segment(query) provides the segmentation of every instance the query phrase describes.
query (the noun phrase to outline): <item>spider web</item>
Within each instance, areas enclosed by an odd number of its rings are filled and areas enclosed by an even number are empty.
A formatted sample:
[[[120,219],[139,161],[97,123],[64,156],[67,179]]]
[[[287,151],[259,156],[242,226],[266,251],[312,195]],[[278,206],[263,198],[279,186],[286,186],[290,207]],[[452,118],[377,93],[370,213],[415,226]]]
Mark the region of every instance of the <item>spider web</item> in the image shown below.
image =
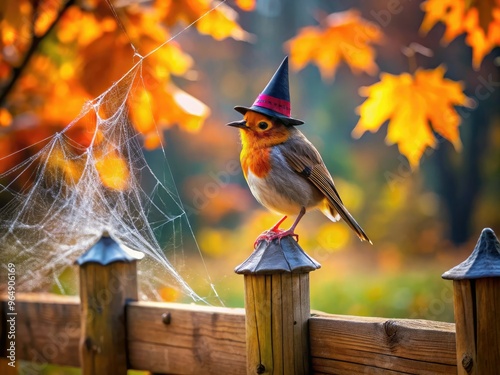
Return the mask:
[[[153,152],[143,150],[141,137],[130,122],[127,101],[132,98],[136,89],[142,85],[142,65],[144,60],[193,25],[198,19],[145,56],[140,56],[132,44],[137,62],[124,76],[98,97],[86,103],[77,117],[61,131],[30,147],[38,151],[18,165],[0,175],[0,195],[8,197],[8,202],[0,211],[0,264],[3,273],[10,262],[16,266],[16,291],[43,291],[56,284],[62,294],[66,292],[60,276],[107,231],[118,242],[132,249],[143,252],[145,256],[138,264],[141,299],[162,299],[159,291],[163,288],[175,290],[195,301],[222,303],[210,278],[188,217],[176,187],[163,146]],[[71,137],[71,130],[81,125],[93,129],[90,146],[84,147]],[[103,173],[105,168],[122,171],[124,177],[114,181],[107,181]],[[26,180],[21,191],[16,191],[12,186]],[[191,281],[196,282],[201,292],[190,287]],[[201,268],[204,276],[190,270]],[[126,33],[115,12],[113,12],[122,30]],[[202,264],[192,268],[192,260]],[[224,0],[200,18],[217,8]],[[158,164],[160,158],[164,163]]]

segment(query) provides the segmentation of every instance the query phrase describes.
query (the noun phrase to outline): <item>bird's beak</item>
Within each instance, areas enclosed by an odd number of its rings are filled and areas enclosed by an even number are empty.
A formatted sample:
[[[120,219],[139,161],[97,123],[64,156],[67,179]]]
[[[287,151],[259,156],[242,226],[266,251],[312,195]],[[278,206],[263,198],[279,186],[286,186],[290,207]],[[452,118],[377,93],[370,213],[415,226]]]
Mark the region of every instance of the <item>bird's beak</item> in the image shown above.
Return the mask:
[[[248,129],[248,127],[245,120],[239,120],[241,121],[236,121],[228,123],[227,126],[235,127],[243,129]]]

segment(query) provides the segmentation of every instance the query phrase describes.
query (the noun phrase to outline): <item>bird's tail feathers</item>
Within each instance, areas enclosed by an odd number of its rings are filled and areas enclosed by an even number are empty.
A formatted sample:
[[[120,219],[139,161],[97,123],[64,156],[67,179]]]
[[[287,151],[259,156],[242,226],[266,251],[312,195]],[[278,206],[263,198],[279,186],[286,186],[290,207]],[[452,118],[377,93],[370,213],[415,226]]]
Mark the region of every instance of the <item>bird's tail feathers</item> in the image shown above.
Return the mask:
[[[332,200],[327,200],[328,204],[325,204],[325,207],[320,210],[332,221],[338,221],[341,217],[348,225],[357,235],[361,241],[366,241],[373,244],[364,231],[349,212],[344,206]]]
[[[321,206],[320,207],[321,212],[326,216],[332,221],[335,222],[340,221],[341,217],[337,211],[331,206],[327,199],[324,199]]]

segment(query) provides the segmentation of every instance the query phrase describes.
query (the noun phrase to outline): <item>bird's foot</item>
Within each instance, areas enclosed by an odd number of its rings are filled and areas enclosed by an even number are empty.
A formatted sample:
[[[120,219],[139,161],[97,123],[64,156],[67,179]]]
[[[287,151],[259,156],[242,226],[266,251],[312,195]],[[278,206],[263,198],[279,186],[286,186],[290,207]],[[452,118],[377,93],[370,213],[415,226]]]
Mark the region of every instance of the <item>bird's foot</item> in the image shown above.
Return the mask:
[[[293,236],[298,243],[299,238],[298,234],[294,233],[294,230],[291,228],[287,230],[282,230],[274,227],[269,230],[265,231],[257,237],[257,238],[254,243],[254,248],[256,248],[260,242],[265,240],[265,241],[269,243],[276,239],[282,240],[280,239],[287,236]]]

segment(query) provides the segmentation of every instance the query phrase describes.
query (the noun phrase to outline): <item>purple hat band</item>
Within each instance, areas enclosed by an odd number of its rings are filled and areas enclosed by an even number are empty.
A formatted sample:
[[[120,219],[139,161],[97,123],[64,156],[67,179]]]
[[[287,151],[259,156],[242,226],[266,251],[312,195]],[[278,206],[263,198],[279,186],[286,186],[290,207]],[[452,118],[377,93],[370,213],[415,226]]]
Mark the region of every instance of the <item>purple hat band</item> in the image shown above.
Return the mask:
[[[280,99],[264,94],[260,94],[256,99],[252,106],[256,106],[266,108],[283,115],[290,118],[291,113],[291,109],[290,102],[285,100]]]

